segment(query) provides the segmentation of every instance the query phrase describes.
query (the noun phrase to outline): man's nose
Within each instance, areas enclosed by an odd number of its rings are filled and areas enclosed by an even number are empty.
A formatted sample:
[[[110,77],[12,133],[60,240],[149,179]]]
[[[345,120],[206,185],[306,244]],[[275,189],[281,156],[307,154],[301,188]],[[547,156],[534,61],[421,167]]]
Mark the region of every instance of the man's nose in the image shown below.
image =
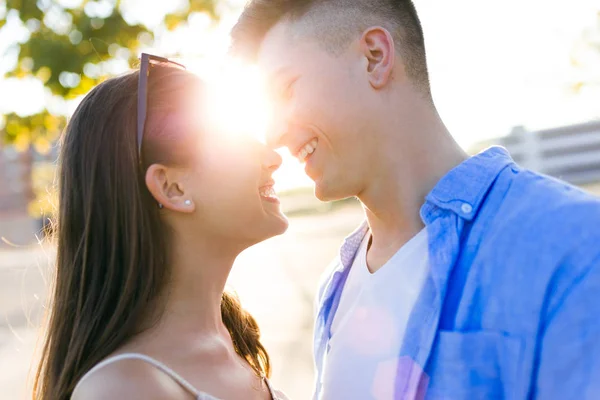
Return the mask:
[[[275,171],[280,167],[282,163],[282,159],[281,155],[271,148],[265,147],[262,153],[262,162],[263,168],[271,173]]]
[[[279,148],[284,146],[283,141],[284,136],[286,135],[287,127],[282,118],[279,117],[274,119],[271,123],[267,132],[266,139],[266,143],[270,148],[275,149]]]

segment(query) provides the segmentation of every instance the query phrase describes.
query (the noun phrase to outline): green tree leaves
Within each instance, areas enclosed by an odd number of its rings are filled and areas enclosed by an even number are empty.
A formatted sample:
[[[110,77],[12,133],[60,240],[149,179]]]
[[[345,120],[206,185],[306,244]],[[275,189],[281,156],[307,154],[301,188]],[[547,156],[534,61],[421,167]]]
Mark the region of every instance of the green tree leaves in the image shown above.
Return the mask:
[[[137,53],[141,45],[151,43],[154,39],[154,33],[142,24],[129,24],[122,15],[120,0],[104,0],[98,1],[84,0],[80,2],[53,0],[7,0],[5,17],[0,20],[0,29],[5,26],[9,15],[17,16],[30,32],[29,39],[22,43],[15,43],[19,48],[18,62],[14,69],[6,74],[6,78],[24,78],[33,76],[41,80],[53,95],[69,100],[84,94],[109,76],[108,64],[116,59],[134,66],[137,62]],[[0,143],[15,144],[21,150],[33,145],[40,151],[47,146],[43,143],[55,141],[64,125],[65,117],[51,114],[47,109],[39,114],[31,116],[5,115],[5,126],[0,128]],[[204,12],[215,17],[215,0],[188,0],[188,6],[165,16],[164,25],[172,31],[185,22],[191,13]]]

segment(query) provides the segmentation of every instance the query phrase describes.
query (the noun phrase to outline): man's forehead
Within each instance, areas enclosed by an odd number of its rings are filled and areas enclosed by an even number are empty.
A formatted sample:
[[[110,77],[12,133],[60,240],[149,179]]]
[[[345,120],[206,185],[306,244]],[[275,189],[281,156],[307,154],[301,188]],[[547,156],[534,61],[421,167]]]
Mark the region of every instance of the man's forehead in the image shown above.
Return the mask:
[[[257,53],[257,62],[266,74],[273,74],[277,71],[290,68],[310,61],[314,56],[314,52],[318,49],[317,45],[306,32],[302,22],[292,21],[286,19],[279,22],[275,25],[267,32],[262,41]]]
[[[287,63],[289,58],[293,56],[292,45],[294,41],[289,21],[283,20],[274,25],[265,35],[258,50],[257,56],[257,60],[263,69],[268,70],[276,70],[280,68]]]

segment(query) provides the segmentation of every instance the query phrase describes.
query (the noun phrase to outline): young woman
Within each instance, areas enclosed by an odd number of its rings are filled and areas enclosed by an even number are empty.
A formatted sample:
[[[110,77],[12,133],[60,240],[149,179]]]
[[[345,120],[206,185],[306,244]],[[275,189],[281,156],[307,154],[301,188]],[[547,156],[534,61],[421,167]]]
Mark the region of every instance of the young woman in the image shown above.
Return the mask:
[[[284,232],[288,226],[272,189],[272,174],[281,164],[280,156],[257,142],[241,140],[211,129],[202,102],[202,82],[177,64],[158,57],[143,55],[140,71],[103,82],[86,96],[72,117],[62,141],[59,175],[58,253],[48,329],[33,394],[36,399],[282,399],[283,395],[272,390],[267,380],[270,371],[269,358],[259,339],[257,323],[224,288],[235,257],[247,247]]]

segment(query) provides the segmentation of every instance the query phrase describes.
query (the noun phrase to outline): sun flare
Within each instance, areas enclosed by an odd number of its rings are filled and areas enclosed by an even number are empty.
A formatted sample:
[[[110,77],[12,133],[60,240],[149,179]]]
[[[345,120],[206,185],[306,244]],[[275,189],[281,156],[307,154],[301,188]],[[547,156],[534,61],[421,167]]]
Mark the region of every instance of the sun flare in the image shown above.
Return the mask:
[[[264,89],[262,77],[258,68],[237,62],[231,61],[225,64],[222,68],[207,79],[208,115],[210,126],[222,133],[241,139],[246,139],[250,138],[258,140],[264,143],[266,131],[270,120],[270,106]]]
[[[272,107],[265,89],[265,81],[258,68],[233,59],[226,59],[224,61],[210,65],[200,65],[196,69],[193,64],[190,69],[202,77],[208,88],[206,95],[207,99],[209,124],[216,132],[229,135],[234,140],[254,139],[264,143],[267,130],[272,117]],[[292,157],[286,149],[278,150],[283,159],[283,164],[273,175],[276,182],[275,187],[277,191],[287,190],[300,187],[309,187],[313,184],[304,173],[303,168],[296,158]]]

